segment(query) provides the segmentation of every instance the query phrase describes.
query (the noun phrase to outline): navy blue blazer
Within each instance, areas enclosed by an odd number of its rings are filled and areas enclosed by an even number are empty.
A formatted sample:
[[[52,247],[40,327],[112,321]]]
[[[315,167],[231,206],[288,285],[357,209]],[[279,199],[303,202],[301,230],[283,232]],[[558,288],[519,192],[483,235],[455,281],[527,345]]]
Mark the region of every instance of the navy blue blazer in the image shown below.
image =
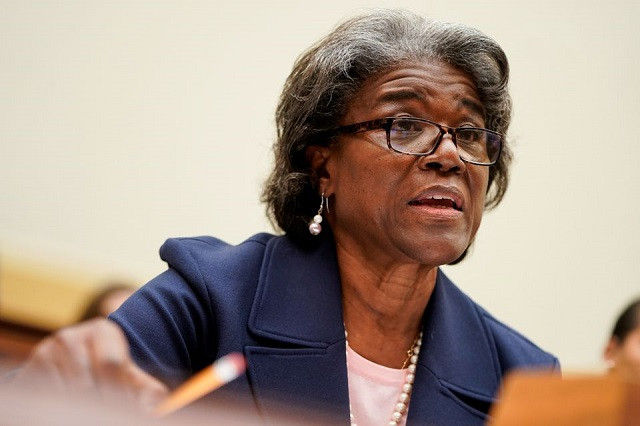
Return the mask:
[[[160,250],[161,257],[169,264],[169,269],[141,288],[110,317],[125,330],[135,362],[173,387],[228,352],[243,352],[248,362],[247,373],[225,388],[251,396],[253,409],[268,422],[275,422],[281,412],[295,413],[301,406],[306,420],[321,419],[327,412],[348,424],[349,408],[341,288],[333,241],[326,237],[316,249],[304,251],[285,237],[259,234],[234,247],[212,237],[169,239]],[[423,340],[407,420],[407,424],[483,424],[505,372],[517,368],[558,369],[558,361],[515,331],[495,319],[456,287],[443,273],[439,271],[434,291],[423,316]]]

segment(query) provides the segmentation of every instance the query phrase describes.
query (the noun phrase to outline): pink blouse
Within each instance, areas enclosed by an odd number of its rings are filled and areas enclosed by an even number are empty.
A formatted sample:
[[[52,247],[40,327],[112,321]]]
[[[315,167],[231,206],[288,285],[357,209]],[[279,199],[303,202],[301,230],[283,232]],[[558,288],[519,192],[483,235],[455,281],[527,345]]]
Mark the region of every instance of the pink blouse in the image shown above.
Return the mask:
[[[350,404],[353,423],[359,426],[379,426],[388,424],[394,411],[405,380],[406,370],[389,368],[372,362],[359,355],[347,345],[348,383]],[[406,425],[406,412],[399,424],[403,426]]]

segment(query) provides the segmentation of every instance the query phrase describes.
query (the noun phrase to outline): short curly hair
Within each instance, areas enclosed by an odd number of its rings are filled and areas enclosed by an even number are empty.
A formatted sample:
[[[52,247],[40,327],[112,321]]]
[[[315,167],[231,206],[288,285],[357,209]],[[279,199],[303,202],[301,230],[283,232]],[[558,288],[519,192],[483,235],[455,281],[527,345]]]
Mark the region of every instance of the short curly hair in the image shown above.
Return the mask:
[[[327,145],[326,135],[321,130],[339,126],[355,94],[367,79],[399,64],[409,61],[435,60],[450,64],[467,73],[475,82],[480,100],[484,106],[486,127],[506,135],[511,117],[511,100],[508,90],[509,67],[505,53],[495,41],[475,29],[466,26],[431,20],[403,10],[383,10],[379,9],[347,20],[301,55],[297,60],[284,86],[276,112],[277,138],[274,147],[275,160],[274,167],[263,188],[262,201],[266,203],[268,216],[274,227],[279,228],[302,247],[312,246],[320,237],[309,235],[308,222],[317,210],[319,202],[316,179],[304,152],[309,145]],[[508,186],[508,170],[513,156],[505,139],[500,159],[489,171],[489,183],[485,209],[494,208],[502,199]]]

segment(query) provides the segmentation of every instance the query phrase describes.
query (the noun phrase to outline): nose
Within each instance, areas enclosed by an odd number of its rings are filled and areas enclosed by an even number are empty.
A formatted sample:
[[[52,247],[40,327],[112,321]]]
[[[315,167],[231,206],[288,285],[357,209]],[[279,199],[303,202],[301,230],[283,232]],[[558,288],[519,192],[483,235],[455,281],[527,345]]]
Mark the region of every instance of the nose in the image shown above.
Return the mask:
[[[453,139],[453,136],[449,133],[447,133],[442,136],[437,145],[435,150],[430,154],[419,157],[417,166],[424,170],[437,170],[444,173],[460,173],[466,171],[466,164],[460,157],[457,146]]]

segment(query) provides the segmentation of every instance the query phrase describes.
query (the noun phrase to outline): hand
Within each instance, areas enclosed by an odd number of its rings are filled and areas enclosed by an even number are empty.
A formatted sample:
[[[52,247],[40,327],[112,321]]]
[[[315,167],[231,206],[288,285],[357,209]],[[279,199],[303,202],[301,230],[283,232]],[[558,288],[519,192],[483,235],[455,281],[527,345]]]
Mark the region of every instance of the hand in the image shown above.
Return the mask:
[[[106,401],[123,402],[135,401],[138,407],[149,411],[168,394],[168,388],[161,382],[138,367],[131,358],[128,343],[124,334],[117,324],[102,318],[97,318],[58,331],[38,344],[27,361],[15,376],[14,383],[37,386],[37,390],[62,392],[84,396],[92,394]]]

